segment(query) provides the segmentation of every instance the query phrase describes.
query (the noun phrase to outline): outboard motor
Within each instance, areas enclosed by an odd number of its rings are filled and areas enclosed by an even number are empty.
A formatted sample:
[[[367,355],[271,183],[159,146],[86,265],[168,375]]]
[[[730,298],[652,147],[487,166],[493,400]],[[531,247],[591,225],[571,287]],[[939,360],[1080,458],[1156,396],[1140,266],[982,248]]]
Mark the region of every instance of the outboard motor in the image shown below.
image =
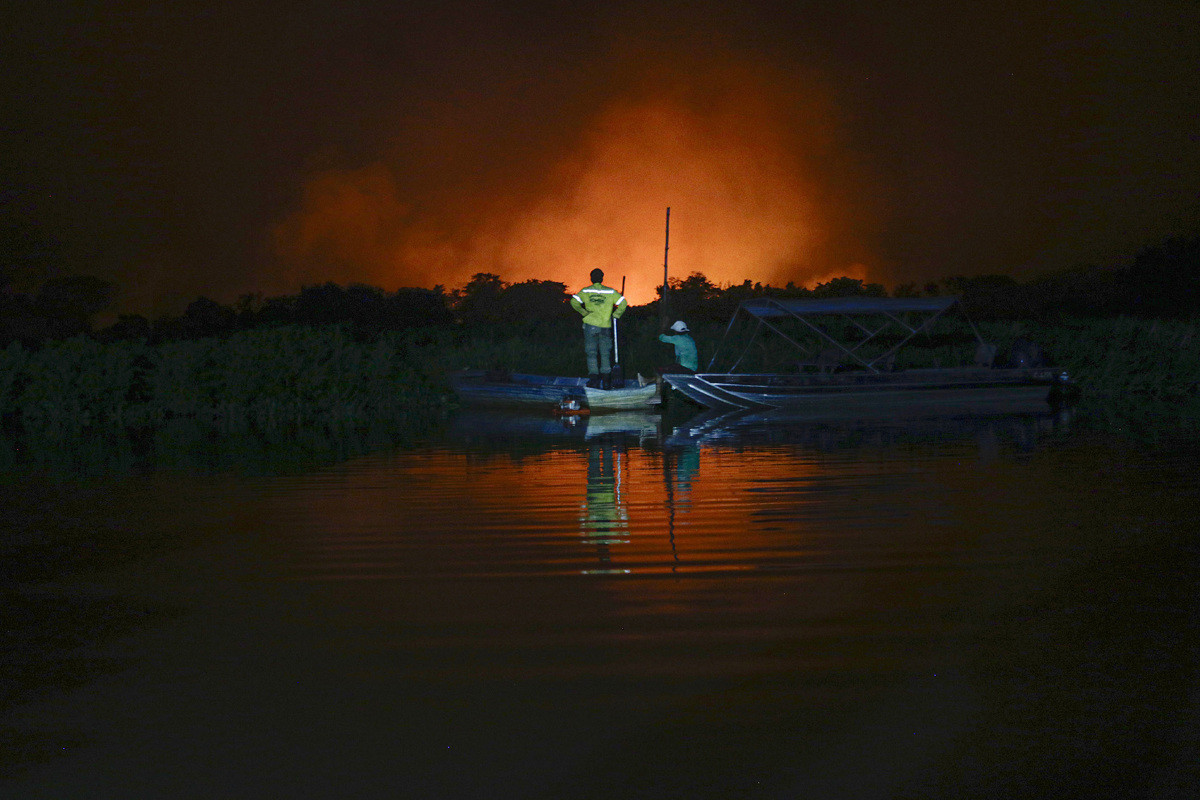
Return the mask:
[[[1009,358],[1010,363],[1013,367],[1028,368],[1046,366],[1046,360],[1042,348],[1034,342],[1020,336],[1012,345]]]

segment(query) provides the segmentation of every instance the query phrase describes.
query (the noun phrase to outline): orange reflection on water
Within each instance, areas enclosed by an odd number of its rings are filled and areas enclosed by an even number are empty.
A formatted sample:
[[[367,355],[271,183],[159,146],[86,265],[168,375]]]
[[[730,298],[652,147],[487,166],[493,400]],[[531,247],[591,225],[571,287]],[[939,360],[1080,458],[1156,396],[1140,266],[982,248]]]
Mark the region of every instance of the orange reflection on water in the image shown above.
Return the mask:
[[[644,449],[618,440],[602,440],[547,452],[517,453],[438,450],[388,462],[366,459],[313,481],[285,507],[266,509],[263,517],[293,519],[302,527],[304,552],[294,554],[310,574],[378,576],[383,573],[480,575],[513,573],[556,574],[616,570],[644,573],[752,568],[757,557],[780,547],[778,534],[755,523],[754,514],[767,500],[754,492],[755,459],[733,453]],[[770,464],[774,472],[800,482],[817,471],[812,463],[794,459]],[[792,532],[787,546],[794,552],[796,532]]]

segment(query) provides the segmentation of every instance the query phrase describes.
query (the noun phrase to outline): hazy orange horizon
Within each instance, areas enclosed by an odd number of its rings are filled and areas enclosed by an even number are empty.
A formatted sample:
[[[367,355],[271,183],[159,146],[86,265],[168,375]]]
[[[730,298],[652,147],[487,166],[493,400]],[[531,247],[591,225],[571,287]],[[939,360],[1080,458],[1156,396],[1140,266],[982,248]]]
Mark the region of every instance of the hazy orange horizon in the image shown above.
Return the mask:
[[[1118,268],[1166,236],[1191,235],[1200,223],[1200,152],[1194,134],[1200,74],[1195,68],[1197,4],[932,4],[916,14],[910,4],[702,2],[687,4],[617,0],[601,4],[404,2],[241,4],[234,13],[203,13],[152,3],[114,16],[108,4],[82,0],[67,18],[48,4],[26,4],[8,18],[6,111],[0,229],[32,230],[50,247],[35,255],[38,269],[96,275],[121,287],[114,313],[177,314],[199,296],[230,304],[245,295],[285,296],[322,283],[459,288],[481,271],[510,282],[557,280],[574,291],[597,265],[638,304],[650,301],[662,276],[665,211],[671,207],[670,276],[704,273],[714,283],[812,284],[842,275],[893,287],[960,276],[1005,275],[1022,281],[1086,267]]]
[[[704,74],[648,80],[596,108],[559,149],[533,155],[519,179],[503,173],[451,178],[426,195],[396,165],[414,158],[411,152],[387,154],[361,166],[314,171],[304,183],[298,208],[271,229],[271,250],[295,283],[363,282],[389,289],[411,286],[458,288],[478,273],[494,273],[510,284],[532,279],[559,281],[572,290],[586,284],[592,268],[602,269],[610,286],[624,286],[631,305],[653,302],[663,278],[665,257],[670,278],[681,278],[699,272],[718,285],[745,282],[810,284],[842,275],[873,281],[881,277],[869,254],[843,246],[864,221],[845,204],[846,159],[839,153],[836,113],[831,100],[816,82],[801,88],[768,71],[746,66],[712,68]],[[664,251],[670,207],[669,251]]]

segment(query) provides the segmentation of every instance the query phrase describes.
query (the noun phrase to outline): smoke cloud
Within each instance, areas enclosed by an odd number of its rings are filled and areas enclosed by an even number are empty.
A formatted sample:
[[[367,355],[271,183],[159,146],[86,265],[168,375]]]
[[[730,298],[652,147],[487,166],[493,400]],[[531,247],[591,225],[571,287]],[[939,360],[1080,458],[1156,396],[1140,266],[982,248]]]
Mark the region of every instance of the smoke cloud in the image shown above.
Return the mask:
[[[1088,265],[1117,266],[1166,235],[1192,235],[1200,221],[1196,127],[1200,94],[1200,3],[1152,3],[844,3],[610,0],[603,3],[392,1],[208,4],[113,3],[80,0],[65,17],[54,4],[27,3],[10,19],[1,84],[8,124],[0,126],[0,221],[33,227],[61,243],[64,268],[113,280],[122,287],[119,312],[178,313],[199,295],[230,303],[245,293],[288,294],[324,282],[457,288],[482,271],[509,281],[556,280],[575,290],[597,265],[638,304],[651,301],[662,276],[665,211],[671,207],[669,274],[681,279],[698,270],[717,283],[811,284],[844,275],[891,286],[961,275],[1003,274],[1022,279]]]
[[[700,272],[716,283],[753,281],[811,283],[839,275],[870,278],[872,257],[861,249],[867,209],[860,179],[849,167],[838,139],[838,119],[831,99],[812,75],[786,74],[752,65],[692,66],[683,72],[648,67],[579,116],[566,131],[540,139],[551,144],[517,162],[482,164],[478,153],[463,152],[468,138],[428,137],[363,165],[317,169],[305,180],[297,208],[273,227],[270,240],[277,260],[297,284],[333,280],[383,286],[462,286],[477,272],[495,273],[510,283],[531,279],[561,281],[570,289],[586,283],[591,268],[603,269],[610,286],[624,281],[631,304],[651,302],[662,279],[665,257],[671,278]],[[412,169],[423,162],[445,165],[430,185],[429,170]],[[665,252],[666,208],[670,208],[670,252]]]

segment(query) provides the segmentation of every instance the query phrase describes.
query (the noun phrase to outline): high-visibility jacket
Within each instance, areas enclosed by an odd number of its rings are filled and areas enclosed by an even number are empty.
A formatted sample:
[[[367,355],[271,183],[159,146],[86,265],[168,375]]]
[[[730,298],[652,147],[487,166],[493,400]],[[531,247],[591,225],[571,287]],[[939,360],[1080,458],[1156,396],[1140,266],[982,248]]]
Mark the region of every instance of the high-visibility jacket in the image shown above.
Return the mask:
[[[620,317],[627,308],[625,297],[616,290],[595,282],[571,296],[571,307],[583,316],[583,323],[602,328],[611,328],[611,320]]]

